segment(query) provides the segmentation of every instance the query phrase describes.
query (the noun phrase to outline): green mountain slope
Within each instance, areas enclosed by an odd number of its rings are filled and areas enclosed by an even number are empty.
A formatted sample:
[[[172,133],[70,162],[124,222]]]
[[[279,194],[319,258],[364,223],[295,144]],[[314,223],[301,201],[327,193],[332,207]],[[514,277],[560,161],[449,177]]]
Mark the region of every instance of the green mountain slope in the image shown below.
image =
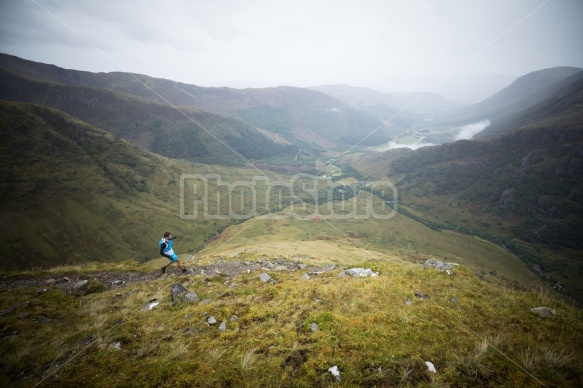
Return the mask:
[[[295,154],[297,147],[278,145],[246,123],[238,119],[216,115],[193,108],[178,108],[145,99],[104,89],[81,86],[74,86],[37,81],[19,76],[7,71],[0,71],[0,99],[33,103],[56,108],[106,130],[143,148],[165,156],[197,161],[211,160],[216,163],[233,163],[244,164],[246,159],[259,159],[282,154]]]
[[[254,89],[208,88],[128,73],[94,73],[63,69],[50,65],[42,64],[3,54],[0,58],[0,66],[6,71],[39,81],[103,89],[129,94],[161,104],[192,107],[217,114],[229,116],[233,115],[242,118],[254,126],[278,133],[289,141],[307,146],[314,144],[317,149],[321,144],[334,145],[343,136],[352,135],[363,136],[381,125],[380,121],[368,112],[353,108],[323,93],[303,88],[285,87]],[[282,127],[281,122],[289,122],[289,127]]]
[[[0,106],[0,132],[2,136],[0,159],[0,228],[1,242],[0,255],[2,268],[26,268],[87,261],[116,261],[129,259],[143,260],[157,256],[157,241],[166,229],[181,237],[178,252],[192,252],[202,247],[204,241],[227,226],[230,221],[188,220],[180,218],[180,174],[209,173],[208,167],[194,165],[157,156],[112,135],[59,111],[34,105],[2,102]],[[255,170],[222,169],[217,166],[212,169],[212,173],[242,177],[257,175]]]
[[[583,71],[581,71],[565,79],[556,84],[557,91],[548,98],[527,109],[496,123],[482,132],[476,135],[476,138],[484,138],[496,136],[501,133],[510,132],[520,128],[545,127],[549,127],[558,126],[562,127],[575,126],[583,122]]]
[[[583,232],[583,210],[581,193],[583,193],[583,133],[580,126],[563,127],[557,126],[523,129],[490,140],[474,141],[461,141],[399,154],[391,150],[384,156],[366,156],[352,163],[355,168],[376,178],[387,177],[396,182],[402,203],[412,206],[418,217],[441,228],[465,231],[508,246],[513,245],[516,252],[520,251],[535,271],[544,276],[569,285],[570,293],[583,295],[583,288],[578,280],[583,273],[581,236]]]
[[[508,86],[490,97],[476,104],[448,113],[443,119],[455,123],[463,123],[488,119],[494,124],[502,120],[519,113],[543,101],[551,96],[564,86],[561,82],[583,70],[579,68],[569,67],[556,67],[532,72],[520,77]],[[485,129],[484,135],[488,133]]]

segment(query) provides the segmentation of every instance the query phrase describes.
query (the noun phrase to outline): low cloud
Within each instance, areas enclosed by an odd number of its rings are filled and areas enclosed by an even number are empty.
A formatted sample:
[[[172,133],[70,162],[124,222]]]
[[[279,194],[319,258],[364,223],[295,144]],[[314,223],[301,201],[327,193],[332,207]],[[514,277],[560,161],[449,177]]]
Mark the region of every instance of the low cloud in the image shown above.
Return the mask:
[[[482,131],[486,128],[491,125],[490,120],[486,119],[478,122],[473,123],[460,127],[458,135],[455,138],[455,140],[471,139],[477,134]]]
[[[437,144],[432,143],[418,142],[411,144],[405,144],[397,143],[393,141],[389,141],[388,145],[388,149],[404,148],[408,148],[412,150],[416,150],[423,147],[428,146],[433,146]]]

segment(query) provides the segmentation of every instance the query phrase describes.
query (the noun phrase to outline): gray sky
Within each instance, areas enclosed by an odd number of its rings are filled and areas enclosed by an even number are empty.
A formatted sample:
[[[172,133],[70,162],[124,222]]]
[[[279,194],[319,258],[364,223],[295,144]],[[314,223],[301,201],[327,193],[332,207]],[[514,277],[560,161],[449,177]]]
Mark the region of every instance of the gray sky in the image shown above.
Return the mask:
[[[119,1],[101,0],[0,0],[0,51],[35,61],[53,64],[66,68],[96,72],[127,71],[205,86],[267,86],[282,85],[309,86],[340,83],[386,90],[426,89],[434,82],[450,74],[501,74],[520,76],[532,71],[555,66],[583,66],[583,0],[375,0],[347,1],[295,0],[291,1],[267,0],[163,0]]]

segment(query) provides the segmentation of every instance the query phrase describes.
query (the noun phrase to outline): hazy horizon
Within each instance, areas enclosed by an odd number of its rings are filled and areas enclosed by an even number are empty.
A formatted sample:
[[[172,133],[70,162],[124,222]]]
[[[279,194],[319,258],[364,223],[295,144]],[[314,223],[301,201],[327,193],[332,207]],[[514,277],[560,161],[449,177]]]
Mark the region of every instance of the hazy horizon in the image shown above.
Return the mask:
[[[414,0],[410,1],[368,1],[356,3],[348,1],[293,2],[255,0],[242,3],[230,0],[206,3],[175,0],[161,4],[154,1],[141,2],[138,6],[123,2],[97,3],[86,0],[64,3],[52,0],[33,0],[29,2],[0,2],[0,51],[34,61],[52,64],[65,68],[95,72],[124,71],[203,86],[258,87],[284,85],[306,87],[330,84],[345,84],[395,92],[431,91],[454,94],[454,89],[498,87],[532,71],[559,66],[583,67],[583,2],[575,0],[515,1],[510,3],[499,0],[484,2]]]

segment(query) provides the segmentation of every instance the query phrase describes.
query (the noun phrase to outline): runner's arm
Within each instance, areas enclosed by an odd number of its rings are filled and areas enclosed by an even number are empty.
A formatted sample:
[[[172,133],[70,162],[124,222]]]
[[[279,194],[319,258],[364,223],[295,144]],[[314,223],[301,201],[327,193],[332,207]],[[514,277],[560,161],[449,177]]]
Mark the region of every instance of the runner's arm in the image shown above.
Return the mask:
[[[164,252],[164,250],[167,246],[166,242],[161,244],[160,255],[161,255],[169,259],[172,259],[172,256],[169,255]]]

